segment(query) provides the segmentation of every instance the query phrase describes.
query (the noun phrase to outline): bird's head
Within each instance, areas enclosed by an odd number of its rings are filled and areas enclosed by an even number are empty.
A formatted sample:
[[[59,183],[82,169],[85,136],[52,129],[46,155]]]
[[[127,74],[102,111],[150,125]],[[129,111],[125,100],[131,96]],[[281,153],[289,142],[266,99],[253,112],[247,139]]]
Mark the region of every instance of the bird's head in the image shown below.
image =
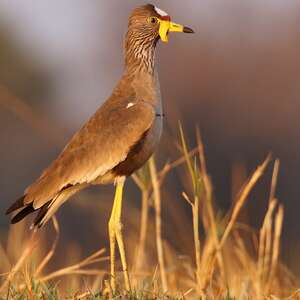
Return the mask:
[[[126,69],[130,71],[130,75],[140,70],[153,74],[154,66],[154,52],[156,45],[160,38],[164,42],[168,42],[168,36],[170,32],[178,32],[193,33],[193,30],[189,28],[173,22],[168,14],[156,7],[150,4],[148,4],[137,8],[133,11],[129,19],[128,30],[125,41],[125,61]]]
[[[176,32],[193,33],[193,30],[185,26],[172,22],[170,17],[167,13],[151,4],[149,4],[136,8],[132,13],[129,19],[129,32],[135,33],[142,40],[150,40],[154,41],[160,39],[164,42],[168,42],[168,36],[170,32]]]

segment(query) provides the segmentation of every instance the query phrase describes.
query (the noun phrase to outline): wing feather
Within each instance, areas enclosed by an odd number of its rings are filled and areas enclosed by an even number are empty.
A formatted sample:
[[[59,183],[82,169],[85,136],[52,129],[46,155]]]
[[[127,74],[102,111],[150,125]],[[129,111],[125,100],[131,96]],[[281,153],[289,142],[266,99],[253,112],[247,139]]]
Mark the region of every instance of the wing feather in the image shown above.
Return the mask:
[[[134,103],[133,99],[126,100],[113,98],[105,103],[95,114],[73,137],[58,157],[42,174],[37,181],[27,188],[25,192],[25,204],[33,203],[34,209],[38,209],[53,198],[63,189],[67,186],[86,183],[90,183],[100,176],[105,174],[121,162],[125,160],[130,149],[149,128],[151,127],[155,117],[155,111],[152,105],[142,101],[137,102],[129,107],[127,107],[128,103]]]

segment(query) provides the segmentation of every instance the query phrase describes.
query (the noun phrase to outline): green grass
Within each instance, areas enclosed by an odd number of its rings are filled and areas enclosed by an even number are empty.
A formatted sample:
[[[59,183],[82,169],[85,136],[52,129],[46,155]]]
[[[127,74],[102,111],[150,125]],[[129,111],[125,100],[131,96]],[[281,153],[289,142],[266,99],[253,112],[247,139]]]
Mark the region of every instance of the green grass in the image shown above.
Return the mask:
[[[22,292],[18,292],[15,288],[11,286],[8,291],[6,297],[0,297],[0,300],[7,300],[11,299],[18,300],[37,299],[54,300],[70,299],[95,300],[118,299],[135,300],[154,300],[152,299],[161,300],[182,300],[186,298],[183,296],[172,297],[162,293],[158,294],[150,291],[144,290],[134,290],[130,292],[118,292],[111,296],[100,291],[95,293],[88,291],[89,295],[82,297],[77,293],[73,293],[66,297],[62,297],[59,292],[58,287],[55,285],[53,286],[41,283],[36,283],[32,282],[32,290],[25,290]],[[225,298],[221,298],[220,300],[235,300],[229,293]],[[202,300],[202,298],[200,297],[197,299]]]

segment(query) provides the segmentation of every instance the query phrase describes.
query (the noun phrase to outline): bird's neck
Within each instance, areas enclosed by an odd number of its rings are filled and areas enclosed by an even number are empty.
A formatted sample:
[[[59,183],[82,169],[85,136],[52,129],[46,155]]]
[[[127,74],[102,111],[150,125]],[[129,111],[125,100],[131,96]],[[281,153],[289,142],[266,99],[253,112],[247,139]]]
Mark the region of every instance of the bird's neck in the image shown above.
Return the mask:
[[[125,68],[122,79],[119,84],[119,87],[126,86],[126,89],[120,88],[124,93],[125,89],[127,93],[133,93],[137,99],[141,99],[148,102],[153,105],[158,107],[160,112],[161,100],[159,82],[155,66],[155,52],[157,41],[147,42],[144,39],[140,40],[135,40],[129,31],[125,41]],[[132,91],[129,91],[131,87]]]
[[[140,73],[145,74],[153,75],[155,70],[155,50],[157,41],[144,41],[144,40],[132,37],[129,33],[126,39],[125,44],[125,72],[129,74],[137,74],[138,77]]]

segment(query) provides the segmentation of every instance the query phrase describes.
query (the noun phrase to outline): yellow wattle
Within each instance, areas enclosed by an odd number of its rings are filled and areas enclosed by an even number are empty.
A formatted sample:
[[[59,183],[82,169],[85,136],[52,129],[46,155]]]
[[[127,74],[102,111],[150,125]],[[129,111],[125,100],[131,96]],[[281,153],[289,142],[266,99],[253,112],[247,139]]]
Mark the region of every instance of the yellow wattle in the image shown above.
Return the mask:
[[[171,32],[183,32],[184,28],[184,26],[175,23],[167,20],[159,20],[160,25],[159,29],[159,33],[160,37],[163,42],[168,42],[168,33]]]

